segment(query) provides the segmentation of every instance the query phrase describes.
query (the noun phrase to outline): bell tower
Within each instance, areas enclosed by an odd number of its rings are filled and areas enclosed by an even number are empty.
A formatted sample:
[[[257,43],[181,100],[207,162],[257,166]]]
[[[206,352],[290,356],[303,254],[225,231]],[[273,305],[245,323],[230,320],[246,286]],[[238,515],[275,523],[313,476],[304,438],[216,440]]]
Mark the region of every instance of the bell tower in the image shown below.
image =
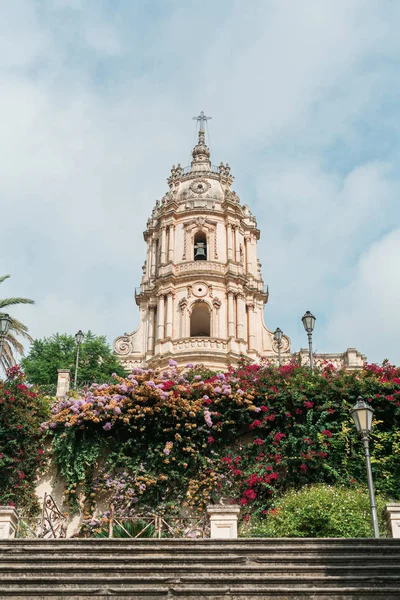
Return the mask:
[[[256,221],[247,205],[242,205],[238,196],[232,189],[233,178],[229,164],[211,165],[210,152],[205,142],[204,125],[209,118],[202,113],[195,119],[199,122],[198,141],[192,152],[192,161],[189,167],[173,166],[167,180],[169,189],[160,201],[156,201],[145,230],[146,254],[141,285],[135,292],[135,299],[140,311],[140,324],[135,332],[118,337],[114,343],[115,353],[128,370],[136,366],[165,367],[171,358],[182,366],[188,363],[201,363],[213,369],[224,369],[237,364],[242,356],[258,362],[262,357],[276,359],[277,348],[272,333],[264,324],[263,311],[268,299],[268,289],[264,284],[261,274],[261,265],[257,257],[257,242],[260,236]],[[290,340],[284,335],[280,352],[289,353]]]

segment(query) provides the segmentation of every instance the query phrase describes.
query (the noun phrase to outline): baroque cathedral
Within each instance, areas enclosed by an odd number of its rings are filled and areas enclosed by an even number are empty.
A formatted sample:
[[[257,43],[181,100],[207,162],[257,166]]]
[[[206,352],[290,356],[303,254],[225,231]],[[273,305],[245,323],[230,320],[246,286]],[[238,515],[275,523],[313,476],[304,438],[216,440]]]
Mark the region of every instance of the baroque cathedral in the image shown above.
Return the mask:
[[[184,168],[174,165],[167,180],[169,191],[155,204],[143,235],[147,246],[140,289],[134,294],[140,313],[140,323],[135,332],[118,337],[113,344],[115,353],[126,368],[143,367],[164,368],[172,358],[181,366],[191,363],[200,363],[212,369],[226,369],[231,365],[236,366],[242,357],[258,362],[262,359],[277,360],[278,347],[273,334],[264,323],[264,306],[268,301],[268,290],[263,281],[256,247],[260,236],[256,220],[249,208],[231,188],[234,179],[228,164],[211,165],[210,152],[205,142],[205,124],[207,118],[203,112],[196,118],[199,123],[198,141],[192,152],[191,165]],[[362,367],[365,357],[354,349],[348,349],[344,354],[319,355],[316,360],[328,360],[336,365],[354,369]],[[284,335],[280,343],[280,353],[283,363],[292,357],[289,338]],[[308,354],[307,350],[300,350],[300,357],[306,362]]]

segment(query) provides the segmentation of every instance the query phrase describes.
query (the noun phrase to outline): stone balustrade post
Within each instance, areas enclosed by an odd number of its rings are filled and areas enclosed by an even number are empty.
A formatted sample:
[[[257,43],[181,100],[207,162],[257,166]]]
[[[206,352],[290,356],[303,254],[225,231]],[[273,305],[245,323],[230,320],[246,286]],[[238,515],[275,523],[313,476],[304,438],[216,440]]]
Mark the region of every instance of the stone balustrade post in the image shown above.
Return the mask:
[[[211,530],[210,535],[211,539],[237,539],[237,524],[240,511],[240,506],[236,505],[207,505],[207,513],[209,517]]]
[[[15,508],[11,506],[0,506],[0,540],[9,539],[14,538],[16,534],[17,530],[18,522],[18,514]]]
[[[389,532],[392,538],[400,538],[400,503],[391,503],[386,505],[384,515],[388,525]]]
[[[56,398],[64,398],[68,393],[70,389],[70,369],[58,369],[58,376],[57,383]]]

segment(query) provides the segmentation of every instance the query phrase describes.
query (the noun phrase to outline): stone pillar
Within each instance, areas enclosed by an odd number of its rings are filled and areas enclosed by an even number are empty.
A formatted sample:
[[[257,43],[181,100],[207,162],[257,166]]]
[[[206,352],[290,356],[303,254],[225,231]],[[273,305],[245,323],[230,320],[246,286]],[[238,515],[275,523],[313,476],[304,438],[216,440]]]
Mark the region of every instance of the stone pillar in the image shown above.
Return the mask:
[[[214,318],[212,323],[213,327],[212,336],[217,338],[220,337],[220,314],[221,300],[218,298],[214,298],[213,302],[214,314]]]
[[[161,295],[158,298],[158,305],[157,310],[158,316],[157,335],[157,339],[160,340],[164,339],[164,326],[165,314],[164,297],[165,296]]]
[[[168,260],[169,262],[173,262],[174,258],[175,230],[175,226],[174,225],[170,225],[169,230],[169,241],[168,256]]]
[[[388,524],[388,528],[392,538],[400,538],[400,503],[391,503],[386,505],[384,515],[386,520]]]
[[[249,350],[255,350],[256,346],[255,345],[256,340],[255,331],[255,319],[254,304],[250,303],[247,305],[248,315],[248,346]]]
[[[246,269],[247,273],[251,273],[252,268],[252,264],[251,245],[251,237],[249,236],[245,238],[245,251],[246,265]]]
[[[147,351],[152,354],[154,353],[154,349],[155,335],[154,336],[155,328],[155,312],[156,306],[151,304],[150,304],[148,308],[148,316],[149,320],[148,325]]]
[[[235,337],[235,320],[234,299],[234,295],[232,291],[227,292],[228,300],[228,337]]]
[[[231,223],[226,225],[227,245],[227,260],[229,261],[233,261],[233,242],[232,227]]]
[[[231,505],[227,506],[221,505],[209,505],[207,508],[207,513],[210,519],[210,524],[211,528],[210,535],[211,539],[237,539],[237,524],[240,508],[238,505]]]
[[[16,534],[18,523],[18,514],[15,508],[11,506],[0,506],[0,540],[9,539],[14,538]]]
[[[186,299],[182,299],[179,303],[180,311],[180,337],[183,338],[187,337],[186,331],[187,311],[187,303]]]
[[[237,297],[237,338],[241,340],[246,340],[246,307],[244,295],[240,294]]]
[[[57,398],[64,398],[70,390],[70,369],[58,369],[58,375],[56,395]]]
[[[235,235],[234,233],[235,241],[235,262],[240,265],[240,238],[239,227],[235,225],[234,229]]]
[[[156,242],[153,238],[150,242],[150,253],[151,273],[151,277],[155,279],[156,273]]]
[[[173,294],[170,290],[167,295],[166,321],[166,328],[165,337],[170,338],[172,338],[173,332]]]
[[[160,265],[164,265],[166,261],[166,228],[164,225],[161,229],[161,248]]]

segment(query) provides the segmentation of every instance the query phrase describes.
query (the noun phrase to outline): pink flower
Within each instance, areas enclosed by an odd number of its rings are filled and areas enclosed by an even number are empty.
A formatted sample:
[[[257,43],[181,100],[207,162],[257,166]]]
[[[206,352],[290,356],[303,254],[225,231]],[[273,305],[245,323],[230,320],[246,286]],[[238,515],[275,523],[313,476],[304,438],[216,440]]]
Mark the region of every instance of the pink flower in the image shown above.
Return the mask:
[[[310,401],[306,401],[304,404],[304,408],[305,407],[310,409],[313,408],[314,404],[314,403]]]
[[[208,443],[210,443],[210,444],[214,442],[215,441],[213,437],[211,436],[209,436],[208,439]]]

